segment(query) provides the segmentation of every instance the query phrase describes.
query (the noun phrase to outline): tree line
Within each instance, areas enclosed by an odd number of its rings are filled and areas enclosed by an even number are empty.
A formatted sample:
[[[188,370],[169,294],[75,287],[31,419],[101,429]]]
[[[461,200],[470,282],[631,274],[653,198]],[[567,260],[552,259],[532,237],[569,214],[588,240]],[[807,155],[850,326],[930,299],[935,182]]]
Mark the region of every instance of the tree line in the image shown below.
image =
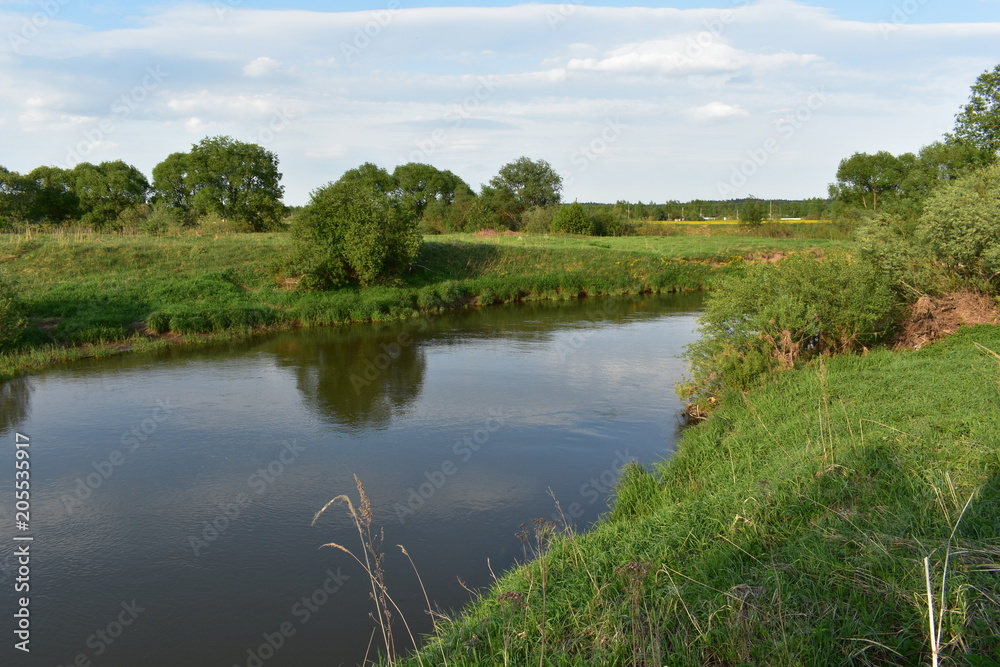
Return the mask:
[[[828,187],[835,215],[839,218],[856,219],[879,214],[891,214],[912,219],[920,215],[928,198],[941,186],[969,176],[998,162],[1000,154],[1000,65],[980,75],[972,87],[969,101],[956,116],[954,131],[915,152],[908,152],[896,155],[884,150],[873,153],[859,152],[841,160],[836,173],[836,182]]]
[[[286,213],[281,200],[284,191],[276,155],[257,145],[237,141],[227,137],[209,137],[196,144],[186,153],[174,153],[154,168],[152,183],[135,167],[120,160],[92,164],[84,161],[71,169],[43,165],[23,175],[0,166],[0,224],[23,223],[60,225],[73,220],[100,230],[113,230],[137,221],[160,223],[190,224],[200,217],[211,216],[235,220],[249,231],[263,231],[275,227]]]

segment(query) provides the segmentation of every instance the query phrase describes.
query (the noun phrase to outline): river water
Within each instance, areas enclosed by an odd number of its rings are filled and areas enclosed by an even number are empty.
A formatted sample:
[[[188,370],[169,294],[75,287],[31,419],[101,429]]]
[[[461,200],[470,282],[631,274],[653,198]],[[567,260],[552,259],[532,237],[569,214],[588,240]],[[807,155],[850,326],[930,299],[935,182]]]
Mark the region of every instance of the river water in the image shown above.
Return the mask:
[[[63,365],[0,387],[0,441],[4,445],[0,511],[6,537],[0,545],[0,584],[8,628],[17,597],[30,597],[30,655],[13,650],[17,638],[5,630],[4,664],[162,666],[356,665],[364,659],[374,628],[368,578],[347,553],[320,545],[334,541],[362,555],[357,532],[343,504],[334,505],[311,526],[315,513],[337,494],[348,494],[357,505],[356,474],[370,498],[376,532],[383,530],[388,588],[416,632],[430,629],[424,599],[410,564],[395,545],[406,546],[435,606],[454,611],[503,570],[524,558],[520,526],[555,516],[554,495],[567,518],[583,529],[605,511],[616,472],[628,459],[647,464],[668,457],[680,427],[680,404],[671,391],[684,366],[677,356],[694,337],[700,294],[534,303],[470,310],[401,323],[292,331],[240,342],[174,349]],[[25,532],[15,530],[14,480],[17,433],[30,441],[31,521]],[[30,557],[27,592],[15,592],[25,544]]]

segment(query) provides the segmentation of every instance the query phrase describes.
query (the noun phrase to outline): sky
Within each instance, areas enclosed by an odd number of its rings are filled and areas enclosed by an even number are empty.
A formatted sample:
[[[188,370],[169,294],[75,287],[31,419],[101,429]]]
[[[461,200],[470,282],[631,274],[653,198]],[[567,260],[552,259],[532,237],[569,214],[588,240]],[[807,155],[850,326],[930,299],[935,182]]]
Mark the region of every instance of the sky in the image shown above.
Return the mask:
[[[594,202],[745,198],[825,197],[840,160],[856,152],[913,152],[948,133],[977,76],[1000,63],[1000,0],[735,0],[655,2],[604,0],[543,4],[466,0],[295,1],[241,0],[126,2],[115,0],[0,0],[0,165],[23,173],[41,165],[62,166],[123,159],[147,174],[171,153],[187,151],[204,137],[224,135],[263,146],[278,156],[288,205],[306,204],[311,192],[366,161],[391,169],[410,161],[453,171],[477,190],[505,164],[523,156],[549,162],[564,179],[564,201]]]

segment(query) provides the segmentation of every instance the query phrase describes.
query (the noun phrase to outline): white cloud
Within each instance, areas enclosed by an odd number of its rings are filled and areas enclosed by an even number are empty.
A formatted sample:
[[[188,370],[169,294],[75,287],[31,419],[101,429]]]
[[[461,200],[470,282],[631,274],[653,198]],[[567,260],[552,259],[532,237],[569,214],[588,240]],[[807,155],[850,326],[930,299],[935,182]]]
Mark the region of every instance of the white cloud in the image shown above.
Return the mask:
[[[243,67],[243,74],[251,78],[264,77],[274,74],[281,69],[281,63],[269,57],[258,57]]]
[[[713,39],[704,39],[697,35],[681,36],[671,39],[626,44],[616,48],[601,58],[572,58],[566,66],[571,70],[589,70],[616,73],[639,74],[645,73],[675,75],[722,73],[732,73],[751,68],[773,69],[808,65],[822,60],[818,55],[783,52],[775,54],[761,54],[739,49]]]
[[[690,108],[686,110],[687,116],[693,120],[698,121],[709,121],[737,117],[745,117],[750,115],[749,112],[738,105],[731,105],[715,101],[705,105]]]

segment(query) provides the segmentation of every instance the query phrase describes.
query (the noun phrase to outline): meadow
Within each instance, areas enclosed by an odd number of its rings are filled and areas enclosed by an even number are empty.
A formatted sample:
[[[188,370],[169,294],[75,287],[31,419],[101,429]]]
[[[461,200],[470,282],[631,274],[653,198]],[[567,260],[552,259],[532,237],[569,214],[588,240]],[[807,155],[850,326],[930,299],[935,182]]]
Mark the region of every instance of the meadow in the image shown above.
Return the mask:
[[[19,295],[26,305],[30,325],[19,350],[0,357],[0,378],[57,361],[160,345],[246,335],[276,327],[334,325],[415,317],[448,308],[495,304],[527,299],[563,299],[583,296],[706,289],[718,274],[739,269],[740,263],[787,253],[842,248],[843,241],[731,236],[689,236],[590,238],[515,235],[484,238],[471,235],[428,236],[418,259],[401,281],[376,286],[328,291],[298,290],[298,278],[289,268],[293,242],[289,234],[214,234],[165,236],[33,232],[0,236],[0,264],[17,282]]]

